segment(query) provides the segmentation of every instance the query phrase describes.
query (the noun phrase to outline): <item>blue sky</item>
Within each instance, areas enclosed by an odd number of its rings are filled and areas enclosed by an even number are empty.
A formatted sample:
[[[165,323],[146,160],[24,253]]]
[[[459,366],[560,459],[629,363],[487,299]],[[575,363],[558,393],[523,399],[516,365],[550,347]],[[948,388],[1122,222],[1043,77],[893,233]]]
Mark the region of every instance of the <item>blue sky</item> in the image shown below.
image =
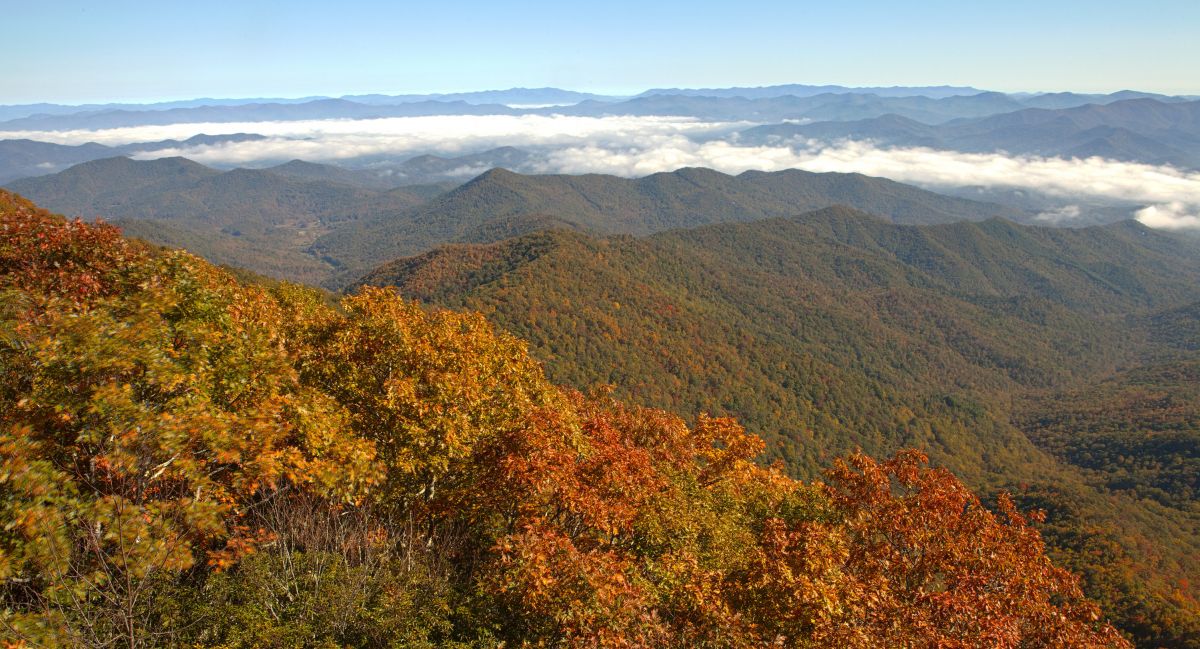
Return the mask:
[[[818,83],[853,85],[968,85],[1004,91],[1110,91],[1124,88],[1200,95],[1200,3],[1193,0],[1104,1],[902,2],[874,0],[856,2],[744,1],[736,2],[518,2],[431,0],[420,2],[242,2],[7,1],[0,56],[0,103],[131,101],[218,97],[336,95],[365,92],[435,92],[545,86],[623,94],[649,88]]]

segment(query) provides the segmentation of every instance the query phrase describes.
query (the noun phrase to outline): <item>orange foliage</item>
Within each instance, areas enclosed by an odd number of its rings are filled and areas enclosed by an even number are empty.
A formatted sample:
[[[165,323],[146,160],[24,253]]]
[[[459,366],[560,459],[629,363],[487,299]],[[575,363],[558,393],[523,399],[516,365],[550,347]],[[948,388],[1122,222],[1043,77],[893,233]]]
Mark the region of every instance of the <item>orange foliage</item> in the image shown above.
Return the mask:
[[[810,637],[823,646],[867,647],[888,646],[989,647],[1108,647],[1128,644],[1100,618],[1098,608],[1083,597],[1075,576],[1050,564],[1039,535],[1005,495],[1000,497],[995,515],[947,470],[926,468],[924,455],[909,450],[882,464],[860,454],[835,464],[825,490],[835,513],[830,519],[787,524],[778,518],[766,524],[754,570],[762,576],[745,597],[770,604],[762,623],[776,626],[782,637]]]

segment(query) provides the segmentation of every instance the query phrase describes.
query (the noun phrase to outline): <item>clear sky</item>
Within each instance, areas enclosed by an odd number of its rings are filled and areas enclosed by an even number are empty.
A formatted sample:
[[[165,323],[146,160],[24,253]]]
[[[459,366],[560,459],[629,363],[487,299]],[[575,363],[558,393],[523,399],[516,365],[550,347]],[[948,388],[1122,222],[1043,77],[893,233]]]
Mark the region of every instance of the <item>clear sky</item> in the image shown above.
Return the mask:
[[[215,97],[291,97],[371,92],[437,92],[545,86],[609,93],[631,93],[654,87],[700,87],[789,83],[861,85],[967,85],[1003,91],[1110,91],[1127,88],[1181,94],[1200,94],[1200,0],[1085,1],[1036,0],[899,2],[895,0],[821,1],[668,2],[612,0],[606,2],[461,0],[312,2],[129,0],[3,0],[0,45],[0,103],[134,101]]]

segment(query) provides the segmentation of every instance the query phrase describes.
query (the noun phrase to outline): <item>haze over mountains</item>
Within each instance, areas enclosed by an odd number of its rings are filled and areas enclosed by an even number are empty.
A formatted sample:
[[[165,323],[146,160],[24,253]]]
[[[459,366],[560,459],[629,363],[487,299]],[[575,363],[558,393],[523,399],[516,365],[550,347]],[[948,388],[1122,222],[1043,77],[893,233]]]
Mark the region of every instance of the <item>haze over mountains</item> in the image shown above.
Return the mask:
[[[49,174],[83,162],[122,155],[128,155],[191,147],[211,146],[223,143],[253,141],[267,139],[260,135],[238,133],[225,135],[212,135],[198,134],[183,140],[169,140],[113,146],[108,146],[92,142],[79,145],[65,145],[29,140],[0,140],[0,183],[27,177]]]
[[[57,211],[87,217],[107,214],[149,241],[191,248],[212,259],[270,275],[336,286],[393,257],[420,253],[444,241],[488,242],[554,225],[602,234],[646,234],[670,228],[788,216],[841,203],[903,223],[933,223],[1001,217],[1018,222],[1078,226],[1138,218],[1155,227],[1188,228],[1200,222],[1200,101],[1145,93],[1012,95],[965,88],[852,88],[790,85],[773,87],[688,90],[655,89],[630,98],[604,97],[547,88],[425,96],[371,96],[280,102],[248,100],[177,102],[151,106],[90,107],[74,114],[54,110],[0,123],[0,130],[37,126],[25,139],[0,140],[0,182]]]
[[[524,173],[603,173],[635,178],[683,167],[708,167],[727,173],[795,168],[882,176],[934,190],[1000,202],[1046,214],[1046,222],[1078,226],[1138,216],[1156,227],[1190,227],[1200,210],[1200,103],[1195,98],[1126,91],[1103,95],[1071,93],[1007,94],[964,87],[861,88],[791,85],[752,88],[654,89],[626,98],[546,88],[425,95],[359,95],[288,100],[195,100],[148,105],[0,106],[0,154],[0,183],[61,171],[74,164],[121,154],[138,158],[185,157],[215,168],[270,167],[296,160],[370,172],[341,180],[375,189],[466,180],[496,166]]]
[[[270,121],[281,119],[329,119],[448,114],[545,114],[672,115],[715,119],[735,115],[738,120],[759,117],[848,120],[875,114],[906,114],[934,120],[985,115],[1027,108],[1064,108],[1142,98],[1166,102],[1187,101],[1185,97],[1125,91],[1104,95],[1057,93],[1034,95],[1009,95],[963,87],[922,87],[858,88],[793,84],[753,88],[698,89],[652,89],[631,97],[614,97],[549,88],[418,95],[348,95],[337,98],[191,100],[150,104],[65,105],[51,104],[0,106],[0,130],[60,130],[193,122]]]
[[[760,126],[741,132],[742,139],[750,143],[775,143],[793,138],[830,140],[843,139],[869,140],[884,146],[914,146],[970,152],[1005,151],[1014,154],[1076,158],[1098,157],[1107,159],[1172,165],[1183,168],[1200,169],[1200,102],[1166,103],[1156,99],[1142,98],[1065,108],[1033,108],[973,119],[960,119],[938,125],[927,124],[896,114],[854,121]]]

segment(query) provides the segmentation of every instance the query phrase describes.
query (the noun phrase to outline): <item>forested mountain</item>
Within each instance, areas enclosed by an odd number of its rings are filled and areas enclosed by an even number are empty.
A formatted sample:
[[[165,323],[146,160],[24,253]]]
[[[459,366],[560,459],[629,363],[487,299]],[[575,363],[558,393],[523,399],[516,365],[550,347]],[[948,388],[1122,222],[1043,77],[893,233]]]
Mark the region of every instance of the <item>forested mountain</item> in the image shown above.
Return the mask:
[[[1199,435],[1183,383],[1200,357],[1183,345],[1200,290],[1200,261],[1190,244],[1132,222],[1074,230],[1025,227],[997,219],[920,227],[892,224],[844,207],[799,216],[671,231],[639,239],[550,230],[488,245],[456,245],[382,266],[362,280],[437,306],[478,311],[526,340],[554,380],[571,385],[611,382],[622,397],[679,411],[735,416],[767,440],[768,452],[796,476],[813,476],[831,456],[858,448],[881,455],[909,445],[920,448],[982,490],[1006,488],[1053,513],[1049,526],[1058,556],[1086,573],[1088,587],[1145,646],[1195,646],[1199,640],[1200,516],[1194,496]],[[1109,408],[1123,410],[1123,418],[1105,418]]]
[[[928,223],[983,219],[995,216],[1020,217],[1020,211],[996,205],[949,197],[888,180],[856,174],[818,173],[792,170],[771,173],[754,171],[732,176],[702,168],[687,168],[631,180],[609,175],[520,175],[497,168],[426,204],[407,211],[383,214],[318,239],[312,248],[347,269],[364,271],[372,265],[400,255],[417,253],[448,241],[484,242],[496,240],[498,233],[511,236],[546,227],[547,218],[574,228],[599,233],[646,234],[667,229],[713,223],[747,221],[790,215],[842,203],[904,223]]]
[[[665,412],[628,405],[601,391],[586,395],[551,383],[520,340],[493,330],[480,315],[426,312],[387,290],[367,290],[330,308],[316,291],[286,284],[246,285],[186,252],[159,250],[123,238],[109,225],[64,221],[7,192],[0,192],[0,511],[0,617],[4,642],[21,646],[327,646],[804,647],[982,646],[1006,648],[1129,647],[1079,589],[1077,577],[1049,562],[1039,534],[1006,496],[986,504],[949,473],[910,450],[881,463],[859,453],[833,464],[821,482],[800,482],[752,462],[764,445],[732,420],[699,416],[692,426]]]
[[[398,186],[444,182],[450,181],[459,184],[493,168],[501,168],[512,171],[523,171],[534,157],[526,151],[512,147],[500,147],[479,152],[450,157],[427,154],[410,158],[400,163],[390,163],[382,162],[378,166],[384,169]]]
[[[51,173],[79,163],[115,155],[110,147],[94,143],[71,146],[23,139],[0,140],[0,182],[6,182],[25,177]]]
[[[528,152],[511,147],[500,147],[479,152],[450,157],[425,154],[399,161],[383,159],[377,161],[359,160],[366,167],[350,169],[334,165],[307,162],[298,159],[267,168],[271,173],[309,180],[322,180],[353,185],[370,189],[385,190],[404,187],[408,191],[423,193],[434,187],[441,189],[436,194],[443,193],[482,173],[494,168],[502,168],[520,172],[533,158]]]
[[[60,213],[89,218],[103,216],[151,242],[190,249],[215,262],[242,267],[266,275],[333,287],[351,281],[381,262],[453,241],[488,242],[556,226],[602,233],[645,234],[677,227],[783,216],[844,203],[905,223],[929,223],[1003,216],[1022,219],[1026,215],[1012,208],[950,197],[884,179],[852,174],[823,174],[792,170],[772,173],[747,172],[734,177],[707,169],[687,169],[635,179],[604,175],[523,175],[496,168],[457,188],[445,183],[381,189],[386,183],[451,177],[475,165],[506,161],[518,165],[527,153],[514,149],[497,149],[458,158],[416,157],[383,173],[295,161],[263,170],[238,169],[222,172],[179,157],[145,161],[117,158],[90,161],[56,174],[13,181],[9,187]]]
[[[277,175],[305,180],[317,180],[333,182],[370,189],[385,190],[397,187],[386,175],[367,170],[351,169],[328,164],[314,163],[296,159],[264,169]]]
[[[54,173],[80,163],[122,155],[150,152],[197,146],[209,146],[230,142],[241,142],[265,139],[263,135],[240,133],[224,135],[196,135],[183,140],[167,140],[137,143],[119,146],[106,146],[94,142],[72,146],[24,139],[16,140],[0,140],[0,184],[23,178]]]
[[[16,190],[26,193],[57,212],[90,218],[99,216],[121,224],[131,234],[161,245],[184,247],[217,262],[238,266],[272,276],[319,283],[333,271],[330,266],[304,251],[319,236],[344,223],[377,214],[410,208],[426,200],[420,191],[376,191],[337,182],[283,175],[267,170],[237,169],[223,173],[181,157],[143,161],[120,157],[87,162],[55,175],[26,179],[9,184]]]
[[[220,175],[219,171],[184,158],[167,158],[150,161],[139,161],[124,157],[110,157],[77,165],[57,174],[20,180],[10,183],[12,191],[35,196],[41,203],[58,212],[89,218],[119,214],[125,216],[141,202],[162,200],[167,193],[189,187],[198,182]]]

